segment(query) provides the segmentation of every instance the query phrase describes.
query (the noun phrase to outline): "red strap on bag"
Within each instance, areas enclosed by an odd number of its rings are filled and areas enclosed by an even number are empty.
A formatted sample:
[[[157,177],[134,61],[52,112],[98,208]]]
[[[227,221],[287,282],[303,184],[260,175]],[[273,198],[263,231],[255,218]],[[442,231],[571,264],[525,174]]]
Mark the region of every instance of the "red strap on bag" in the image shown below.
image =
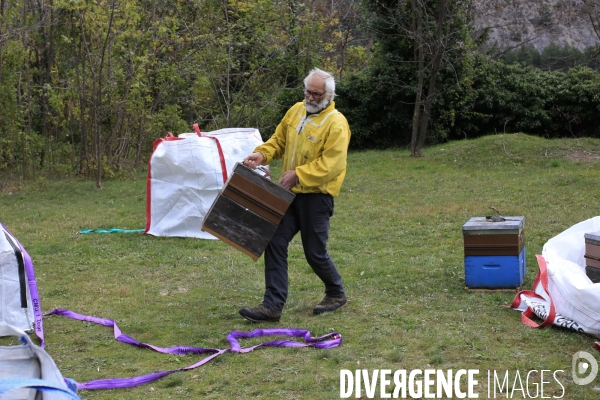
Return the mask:
[[[221,144],[216,136],[208,135],[203,136],[200,129],[198,124],[193,124],[193,128],[196,134],[200,137],[205,137],[209,138],[214,139],[216,143],[220,161],[222,171],[223,175],[223,182],[226,183],[228,179],[227,171],[224,154],[222,150]]]
[[[223,180],[224,184],[227,182],[228,178],[227,171],[224,154],[223,153],[221,145],[217,137],[212,135],[204,136],[202,134],[198,124],[193,124],[193,128],[196,133],[199,137],[205,137],[209,138],[214,139],[216,143],[223,175]]]
[[[213,136],[204,136],[215,140],[217,147],[218,152],[221,166],[223,179],[223,183],[226,184],[228,179],[227,169],[225,159],[221,145],[217,137]]]
[[[199,137],[202,137],[201,131],[198,124],[193,124],[193,128],[196,133]]]
[[[551,297],[549,296],[550,310],[545,320],[539,324],[530,318],[536,315],[532,308],[529,307],[522,313],[521,318],[522,323],[533,328],[541,328],[547,326],[552,325],[555,319],[556,315],[555,307]],[[535,279],[533,287],[535,288],[539,282],[541,283],[543,290],[549,295],[547,267],[546,261],[542,255],[536,255],[539,267],[539,272]],[[546,299],[536,293],[532,290],[526,290],[518,292],[513,302],[509,307],[512,308],[517,308],[521,303],[521,294],[531,297],[535,297],[545,301]]]

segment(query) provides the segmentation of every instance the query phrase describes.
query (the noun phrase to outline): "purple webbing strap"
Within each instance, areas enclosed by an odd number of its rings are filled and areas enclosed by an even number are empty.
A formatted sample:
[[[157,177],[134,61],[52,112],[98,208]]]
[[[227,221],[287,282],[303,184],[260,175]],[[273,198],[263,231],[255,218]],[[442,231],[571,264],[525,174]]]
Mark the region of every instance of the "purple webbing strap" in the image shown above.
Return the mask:
[[[191,354],[214,353],[192,365],[174,370],[163,371],[136,377],[95,380],[83,383],[77,383],[78,390],[88,390],[122,388],[133,387],[149,383],[175,372],[194,369],[227,352],[242,353],[247,353],[259,347],[312,347],[326,349],[339,346],[343,337],[335,332],[316,338],[310,337],[310,331],[306,330],[287,328],[257,329],[250,332],[231,331],[226,340],[231,344],[231,349],[209,349],[186,346],[179,346],[167,348],[163,348],[140,342],[133,338],[121,332],[115,321],[76,313],[69,310],[56,309],[44,315],[58,315],[78,320],[90,322],[113,328],[115,339],[124,343],[154,350],[158,352],[170,354]],[[266,336],[289,336],[303,339],[305,343],[286,340],[276,340],[259,344],[246,348],[240,346],[238,339],[256,338]]]
[[[30,294],[33,305],[35,334],[41,341],[40,347],[43,348],[45,347],[43,327],[42,314],[39,298],[36,279],[32,261],[28,253],[16,237],[10,233],[4,224],[0,222],[0,224],[5,231],[17,242],[23,256]]]
[[[291,328],[270,328],[266,329],[257,329],[250,332],[231,331],[226,340],[232,345],[230,351],[238,353],[247,353],[259,347],[313,347],[323,349],[333,348],[339,346],[341,342],[341,335],[335,332],[316,338],[311,337],[310,332],[311,331]],[[242,349],[237,339],[246,339],[266,336],[281,336],[302,337],[306,343],[301,343],[293,341],[283,340],[277,340],[260,344]]]
[[[76,382],[77,388],[79,390],[94,390],[105,389],[128,388],[134,387],[150,383],[175,372],[189,370],[196,368],[210,361],[214,358],[226,352],[228,350],[218,350],[218,352],[203,359],[197,363],[190,366],[172,370],[163,371],[145,375],[135,377],[104,379],[90,381],[83,383]]]

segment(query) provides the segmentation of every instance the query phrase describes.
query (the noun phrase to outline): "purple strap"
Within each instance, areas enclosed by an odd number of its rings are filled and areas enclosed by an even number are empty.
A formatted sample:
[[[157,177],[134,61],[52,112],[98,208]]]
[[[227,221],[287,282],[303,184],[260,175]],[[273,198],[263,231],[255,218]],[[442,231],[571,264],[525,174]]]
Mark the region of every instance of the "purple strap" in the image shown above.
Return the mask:
[[[237,353],[247,353],[259,347],[313,347],[322,349],[326,349],[336,347],[341,344],[341,335],[335,332],[316,338],[311,338],[310,331],[290,328],[271,328],[267,329],[257,329],[250,332],[231,331],[226,340],[232,345],[229,351]],[[293,341],[281,340],[277,340],[260,344],[242,349],[237,339],[242,339],[255,338],[264,336],[281,336],[302,337],[306,343],[301,343]]]
[[[69,310],[56,309],[44,315],[59,315],[78,320],[90,322],[113,328],[115,339],[124,343],[154,350],[158,352],[170,354],[195,354],[214,353],[190,366],[173,370],[164,371],[136,377],[95,380],[84,383],[77,383],[78,390],[112,389],[133,387],[149,383],[175,372],[194,369],[227,352],[242,353],[247,353],[259,347],[313,347],[323,349],[333,348],[340,345],[342,338],[338,333],[334,332],[315,338],[311,337],[310,332],[306,330],[287,328],[257,329],[250,332],[231,331],[226,340],[231,344],[231,349],[211,349],[182,346],[163,348],[140,342],[133,338],[121,332],[115,321],[76,313]],[[277,340],[266,342],[246,348],[240,346],[238,339],[256,338],[266,336],[287,336],[304,339],[304,343],[287,340]]]
[[[32,261],[28,253],[27,252],[15,236],[11,234],[4,224],[0,222],[0,224],[5,231],[17,242],[23,256],[30,294],[33,305],[34,319],[34,327],[36,335],[41,341],[40,347],[44,348],[45,344],[44,337],[42,316],[35,274]]]

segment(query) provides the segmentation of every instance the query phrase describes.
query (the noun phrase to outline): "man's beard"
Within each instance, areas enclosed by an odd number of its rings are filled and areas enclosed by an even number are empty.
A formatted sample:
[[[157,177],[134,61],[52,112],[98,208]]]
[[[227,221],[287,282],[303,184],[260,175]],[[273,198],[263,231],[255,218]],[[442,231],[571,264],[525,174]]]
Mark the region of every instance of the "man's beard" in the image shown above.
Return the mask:
[[[321,101],[317,101],[306,99],[305,100],[305,107],[308,113],[317,113],[321,111],[327,107],[329,103],[329,99],[325,95],[324,97]]]

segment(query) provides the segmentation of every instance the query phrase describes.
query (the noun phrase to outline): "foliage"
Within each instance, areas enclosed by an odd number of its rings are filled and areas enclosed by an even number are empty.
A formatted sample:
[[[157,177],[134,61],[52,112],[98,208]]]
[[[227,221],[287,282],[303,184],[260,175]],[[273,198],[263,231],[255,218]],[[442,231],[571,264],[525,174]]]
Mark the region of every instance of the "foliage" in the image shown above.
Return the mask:
[[[472,84],[465,87],[456,95],[463,100],[462,106],[450,109],[455,118],[451,132],[452,138],[473,137],[495,132],[511,132],[520,131],[548,137],[575,136],[598,136],[598,121],[597,114],[600,104],[597,93],[600,88],[600,75],[585,67],[573,68],[566,72],[558,71],[542,71],[534,67],[516,64],[509,65],[479,56],[476,60]],[[447,104],[454,104],[451,100]]]
[[[337,87],[336,107],[348,118],[352,133],[350,147],[359,149],[372,148],[386,148],[394,146],[404,146],[410,144],[411,134],[411,106],[414,102],[414,93],[408,84],[413,71],[407,64],[400,66],[385,62],[386,57],[393,58],[393,53],[380,56],[385,59],[360,73],[350,76]]]
[[[4,182],[0,195],[2,221],[32,256],[44,313],[59,308],[115,320],[124,334],[160,347],[189,345],[210,348],[230,348],[225,336],[232,330],[247,332],[259,328],[287,327],[306,329],[316,336],[335,331],[343,336],[341,347],[326,350],[277,348],[258,348],[246,354],[227,353],[196,369],[179,372],[137,388],[79,392],[86,399],[215,399],[232,398],[339,399],[340,370],[479,369],[479,397],[486,398],[487,371],[519,373],[524,382],[529,370],[563,370],[556,375],[566,390],[547,382],[543,396],[573,399],[596,399],[598,380],[582,387],[572,383],[572,357],[578,350],[597,355],[592,336],[553,326],[535,330],[522,324],[519,312],[505,308],[514,300],[515,292],[478,292],[465,290],[462,226],[470,217],[487,215],[492,204],[504,215],[525,215],[526,273],[523,289],[531,288],[538,269],[534,255],[540,253],[545,242],[576,223],[598,215],[596,184],[600,178],[600,139],[545,139],[529,135],[500,133],[473,140],[454,141],[426,148],[422,157],[409,157],[408,150],[356,151],[349,154],[347,176],[332,217],[329,250],[342,275],[349,299],[347,306],[333,313],[313,317],[310,312],[323,296],[323,286],[306,263],[299,237],[289,247],[290,294],[280,324],[250,324],[238,315],[239,308],[259,303],[264,289],[263,260],[256,262],[223,242],[132,234],[76,234],[83,229],[108,228],[139,229],[145,226],[146,177],[143,171],[105,182],[103,191],[96,190],[93,181],[73,179]],[[134,376],[192,365],[204,357],[189,355],[170,356],[114,341],[112,328],[51,316],[44,318],[46,348],[64,375],[80,382],[96,379]],[[241,346],[256,344],[248,339]]]
[[[463,59],[460,68],[443,70],[439,79],[444,90],[436,100],[429,135],[429,144],[450,139],[471,138],[493,133],[518,131],[549,137],[598,136],[600,101],[600,74],[584,66],[570,68],[565,72],[558,70],[545,71],[530,65],[516,63],[512,64],[490,59],[482,55],[474,55]],[[375,56],[371,68],[346,80],[340,87],[339,107],[349,119],[353,134],[351,145],[355,148],[406,146],[410,141],[412,92],[409,85],[402,87],[400,83],[404,77],[415,76],[410,65],[405,65],[405,71],[384,58],[375,46]],[[392,58],[398,52],[385,55]]]
[[[512,50],[504,53],[499,56],[499,59],[504,60],[507,64],[518,63],[522,63],[527,65],[531,65],[535,66],[539,68],[541,64],[541,56],[538,50],[532,45],[525,45],[520,47],[516,50]]]
[[[104,172],[138,168],[145,164],[155,139],[167,134],[191,131],[192,123],[198,123],[203,131],[235,126],[257,126],[266,137],[273,132],[281,105],[277,100],[282,92],[299,88],[306,73],[314,66],[328,67],[336,74],[355,72],[364,66],[369,56],[367,35],[359,29],[361,19],[355,1],[347,0],[332,3],[321,0],[309,3],[299,1],[189,0],[157,1],[124,0],[35,2],[31,0],[2,3],[0,21],[0,104],[5,112],[0,115],[0,170],[9,170],[27,179],[55,173],[95,177],[100,188]]]
[[[565,44],[561,46],[555,43],[551,43],[540,52],[533,45],[526,45],[522,46],[516,50],[512,50],[502,54],[498,58],[509,64],[514,63],[522,63],[526,65],[532,65],[543,70],[561,70],[565,73],[569,69],[576,66],[586,66],[596,71],[600,71],[600,65],[597,60],[599,47],[588,47],[582,51],[575,47]]]

